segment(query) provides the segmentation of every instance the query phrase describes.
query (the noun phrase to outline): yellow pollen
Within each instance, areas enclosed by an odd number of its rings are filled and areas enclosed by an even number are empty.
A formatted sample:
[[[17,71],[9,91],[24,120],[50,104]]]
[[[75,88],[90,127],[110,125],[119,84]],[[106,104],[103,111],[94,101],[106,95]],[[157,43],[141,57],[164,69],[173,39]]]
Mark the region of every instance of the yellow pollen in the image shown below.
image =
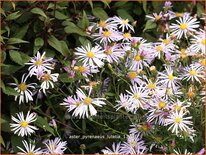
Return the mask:
[[[134,60],[139,61],[141,60],[141,58],[139,54],[135,56]]]
[[[92,99],[90,97],[86,97],[83,102],[84,102],[84,104],[88,105],[92,103]]]
[[[122,20],[122,23],[125,25],[129,24],[128,23],[128,19],[124,20]]]
[[[76,103],[77,108],[80,104],[81,104],[78,100]]]
[[[80,67],[78,69],[80,73],[84,73],[86,71],[86,67],[82,66],[78,66]]]
[[[108,31],[104,31],[103,34],[105,37],[110,37],[111,36],[111,32],[107,30]]]
[[[187,94],[189,98],[193,98],[195,94],[194,93],[192,90],[189,90],[187,93]]]
[[[73,70],[74,68],[74,71],[78,71],[79,69],[79,67],[78,66],[74,66]]]
[[[112,53],[112,49],[110,47],[109,49],[105,51],[106,56],[107,55],[111,55]]]
[[[137,142],[133,141],[129,143],[131,144],[130,145],[133,147],[135,147],[136,143]]]
[[[35,65],[38,66],[42,65],[42,60],[36,60]]]
[[[156,50],[159,52],[161,52],[163,50],[161,46],[159,45],[160,46],[156,46]]]
[[[27,88],[27,87],[26,83],[22,83],[18,85],[18,87],[21,91],[25,91]]]
[[[166,104],[164,103],[166,102],[160,101],[159,104],[160,109],[164,108]]]
[[[181,110],[181,106],[177,105],[175,105],[174,108],[174,110],[180,111]]]
[[[87,57],[92,58],[94,57],[94,52],[90,51],[88,52],[87,53]]]
[[[142,126],[142,130],[145,131],[149,130],[148,129],[148,128],[146,124],[143,124]]]
[[[34,153],[32,152],[28,152],[27,155],[34,155]]]
[[[134,97],[134,98],[138,100],[140,97],[140,95],[139,94],[135,94]]]
[[[28,126],[28,122],[27,121],[23,121],[20,123],[21,127],[26,128]]]
[[[149,83],[148,86],[149,89],[154,89],[155,88],[155,84],[153,83]]]
[[[180,28],[181,30],[185,30],[187,28],[187,24],[186,23],[182,23],[181,25],[180,23]]]
[[[206,39],[202,39],[201,43],[204,45],[206,45]]]
[[[175,117],[175,122],[178,123],[179,123],[183,120],[181,118],[177,117],[176,119]]]
[[[106,28],[106,22],[104,21],[100,21],[99,24],[99,26],[104,28],[105,26]]]
[[[164,39],[163,42],[164,44],[168,45],[170,43],[170,39]]]
[[[196,71],[194,70],[192,70],[188,73],[193,76],[196,75]]]
[[[131,79],[135,79],[137,77],[137,73],[132,71],[128,73],[129,78]]]
[[[174,78],[175,77],[171,74],[168,76],[169,80],[173,80]]]
[[[46,73],[41,77],[43,81],[49,81],[51,78],[50,74]]]
[[[130,38],[131,36],[131,34],[129,33],[124,33],[123,36],[125,38]]]
[[[160,20],[161,18],[160,14],[159,16],[158,14],[155,18],[156,20]]]
[[[206,59],[202,59],[201,61],[200,59],[200,62],[202,66],[206,66]]]

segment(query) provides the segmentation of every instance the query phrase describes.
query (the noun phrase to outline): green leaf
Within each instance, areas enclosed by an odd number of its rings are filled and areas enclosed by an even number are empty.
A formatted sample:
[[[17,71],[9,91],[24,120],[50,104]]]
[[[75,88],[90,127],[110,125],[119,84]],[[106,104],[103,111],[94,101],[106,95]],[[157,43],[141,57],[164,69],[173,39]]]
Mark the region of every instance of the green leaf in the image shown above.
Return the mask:
[[[6,20],[10,21],[8,20],[14,20],[18,18],[23,14],[18,12],[21,12],[19,11],[12,13],[7,16],[6,19]]]
[[[74,78],[70,78],[68,73],[64,73],[59,75],[59,80],[65,83],[69,83],[74,82],[81,79],[83,79],[85,78],[81,76],[77,76]]]
[[[83,16],[81,22],[82,28],[85,29],[89,26],[89,21],[85,12],[84,10],[83,12]]]
[[[1,145],[2,144],[5,148],[5,144],[3,139],[1,135],[0,138]]]
[[[67,45],[65,41],[59,41],[56,37],[52,36],[50,36],[50,38],[48,40],[49,45],[51,46],[59,52],[64,56],[68,56],[68,55],[70,52]]]
[[[134,21],[133,17],[126,11],[123,9],[118,9],[117,12],[118,15],[124,19],[129,19],[132,23]]]
[[[19,52],[21,56],[22,60],[23,65],[24,64],[28,62],[31,58],[26,54],[22,52]]]
[[[6,54],[8,54],[4,51],[2,51],[1,58],[1,62],[3,63],[4,62],[6,58]]]
[[[32,13],[40,15],[46,18],[47,18],[47,16],[42,9],[38,8],[33,8],[31,11]]]
[[[26,34],[29,27],[29,24],[26,25],[17,30],[16,31],[15,36],[14,34],[13,38],[17,38],[22,39],[25,35]]]
[[[38,53],[36,52],[40,50],[39,49],[44,45],[44,40],[41,38],[39,37],[35,39],[34,44],[34,51],[33,49],[34,53],[34,54]]]
[[[204,13],[204,9],[203,5],[202,5],[199,3],[197,3],[197,15],[198,17],[202,17],[203,13]]]
[[[64,20],[69,18],[69,17],[58,11],[55,11],[55,18],[59,19],[60,20]]]
[[[144,33],[146,30],[150,30],[156,28],[157,25],[155,25],[157,24],[152,21],[148,20],[146,23],[145,27],[143,31]]]
[[[23,66],[10,65],[2,64],[2,74],[5,75],[10,75],[14,73],[23,67]]]
[[[21,55],[18,51],[10,50],[9,53],[11,59],[15,62],[20,65],[24,65],[23,61],[22,60]]]
[[[89,44],[91,47],[91,42],[85,37],[83,37],[79,36],[79,40],[81,44],[81,45],[86,46]]]
[[[16,153],[20,151],[17,147],[18,146],[22,148],[23,148],[23,146],[22,142],[24,139],[25,138],[16,135],[12,135],[11,138],[11,142],[12,148],[14,151]]]
[[[2,131],[7,132],[11,132],[9,124],[10,120],[10,118],[8,116],[3,114],[1,118],[1,125],[2,129],[1,127]]]
[[[40,116],[38,116],[37,119],[34,124],[43,129],[46,131],[50,132],[51,134],[55,136],[53,128],[50,127],[48,121],[42,117]]]
[[[70,34],[71,33],[78,34],[82,36],[90,36],[80,28],[75,25],[74,23],[68,21],[66,23],[64,22],[62,23],[67,25],[64,29],[65,32]]]
[[[10,96],[18,96],[20,94],[12,88],[10,87],[4,87],[6,88],[2,89],[3,93]]]
[[[114,5],[114,7],[118,7],[116,8],[124,6],[127,2],[128,1],[119,1],[118,3],[117,1]]]
[[[142,2],[143,4],[143,9],[145,12],[146,14],[147,12],[147,1],[146,0]]]
[[[102,8],[98,7],[96,9],[95,7],[92,11],[93,15],[97,17],[102,20],[105,20],[109,18],[107,14]]]
[[[8,43],[9,44],[13,44],[26,43],[30,43],[27,41],[23,40],[19,38],[9,38]]]

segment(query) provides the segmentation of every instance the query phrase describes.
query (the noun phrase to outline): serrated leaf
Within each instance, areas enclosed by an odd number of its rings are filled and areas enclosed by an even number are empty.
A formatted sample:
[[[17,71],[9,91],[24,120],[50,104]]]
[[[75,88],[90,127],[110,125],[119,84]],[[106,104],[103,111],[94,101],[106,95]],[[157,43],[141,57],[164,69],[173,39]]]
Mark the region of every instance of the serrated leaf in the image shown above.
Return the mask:
[[[31,11],[32,13],[40,15],[46,18],[47,18],[47,16],[42,9],[38,8],[33,8]]]
[[[69,18],[69,17],[58,11],[55,11],[55,18],[59,19],[60,20],[64,20]]]
[[[123,9],[118,9],[117,12],[118,15],[124,19],[129,19],[132,23],[134,21],[133,17],[126,11]]]
[[[3,93],[10,96],[18,96],[20,94],[12,88],[10,87],[4,87],[6,88],[2,89]]]
[[[6,19],[6,20],[10,21],[8,20],[14,20],[18,18],[23,14],[19,12],[21,11],[17,11],[17,12],[12,13],[7,16]]]
[[[80,28],[75,25],[74,23],[66,21],[68,22],[64,23],[62,23],[67,25],[64,29],[65,32],[67,33],[71,33],[78,34],[82,36],[90,36]]]
[[[27,41],[23,40],[19,38],[9,38],[8,43],[9,44],[13,44],[26,43],[30,43]]]
[[[40,116],[38,116],[37,119],[34,124],[39,127],[49,132],[53,135],[55,136],[53,128],[50,127],[48,121],[42,117]]]
[[[50,36],[48,40],[49,45],[51,46],[59,52],[64,56],[68,56],[69,52],[70,53],[67,45],[65,41],[59,41],[56,37],[52,36]]]
[[[40,50],[39,49],[44,45],[44,40],[41,38],[39,37],[35,39],[34,44],[34,50],[33,48],[34,54],[38,53],[36,52]]]
[[[102,8],[98,7],[96,9],[95,7],[92,11],[93,15],[97,17],[102,20],[105,20],[109,18],[107,14]]]
[[[21,55],[18,51],[10,50],[9,53],[11,59],[15,62],[20,65],[24,65],[23,61],[22,60]]]
[[[143,31],[144,33],[146,30],[150,30],[156,28],[157,25],[155,25],[157,24],[152,21],[148,20],[146,23],[145,27]]]

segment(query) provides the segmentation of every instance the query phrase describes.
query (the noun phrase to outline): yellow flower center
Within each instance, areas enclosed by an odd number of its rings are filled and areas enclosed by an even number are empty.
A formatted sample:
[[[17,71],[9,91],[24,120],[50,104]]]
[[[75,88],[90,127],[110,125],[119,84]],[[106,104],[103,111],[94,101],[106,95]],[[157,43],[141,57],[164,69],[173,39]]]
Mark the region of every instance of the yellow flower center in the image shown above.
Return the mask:
[[[110,47],[109,49],[105,51],[106,56],[107,55],[111,55],[112,53],[112,49]]]
[[[90,97],[86,97],[83,102],[84,102],[84,104],[88,105],[92,103],[92,99]]]
[[[192,70],[188,73],[193,76],[196,75],[196,71],[194,70]]]
[[[181,53],[181,57],[184,58],[186,57],[186,49],[182,48],[180,51]]]
[[[127,25],[129,21],[128,20],[127,18],[126,20],[122,20],[122,23],[125,25]]]
[[[41,77],[43,81],[49,81],[51,78],[50,74],[46,73]]]
[[[131,36],[131,34],[129,33],[124,33],[123,36],[125,38],[130,38]]]
[[[155,88],[155,84],[153,83],[149,83],[148,86],[149,89],[154,89]]]
[[[148,129],[148,128],[146,124],[143,124],[142,126],[142,130],[145,131],[149,130]]]
[[[133,71],[132,71],[128,73],[129,78],[132,79],[136,78],[137,77],[137,73]]]
[[[173,80],[174,78],[175,77],[171,74],[168,76],[169,80]]]
[[[164,108],[166,104],[165,102],[161,101],[160,100],[159,105],[160,109]]]
[[[20,123],[21,127],[26,128],[28,126],[28,122],[27,121],[23,121]]]
[[[94,52],[90,51],[88,52],[87,53],[87,57],[92,58],[94,58]]]
[[[202,39],[201,43],[204,45],[206,44],[206,39]]]
[[[131,144],[130,145],[133,147],[135,147],[136,143],[137,142],[133,141],[129,143]]]
[[[135,56],[134,60],[136,61],[140,61],[141,59],[140,55],[139,54]]]
[[[156,50],[159,52],[161,52],[163,49],[160,45],[158,46],[156,46]]]
[[[180,111],[181,110],[181,106],[177,105],[175,105],[174,108],[174,110]]]
[[[18,85],[18,87],[21,91],[25,91],[27,88],[27,87],[26,83],[22,83]]]
[[[99,24],[99,26],[104,28],[105,26],[106,28],[106,22],[104,21],[100,21]]]
[[[178,123],[179,123],[183,120],[181,118],[177,117],[176,119],[175,117],[175,122]]]
[[[156,20],[160,20],[161,18],[160,14],[159,16],[158,14],[155,18]]]
[[[38,59],[40,60],[36,60],[35,65],[38,66],[42,65],[43,61],[42,63],[42,60]]]
[[[78,69],[80,73],[84,73],[86,71],[86,67],[82,66],[78,66],[80,67]]]
[[[28,152],[27,155],[34,155],[34,153],[32,152]]]
[[[203,60],[200,60],[201,65],[204,66],[206,65],[206,59],[201,59]]]
[[[134,97],[137,101],[140,97],[140,95],[139,94],[135,94]]]
[[[182,17],[183,15],[183,13],[179,13],[177,12],[175,13],[176,17]]]
[[[187,28],[187,24],[186,23],[182,23],[181,25],[180,23],[180,28],[181,30],[185,30]]]
[[[168,45],[170,43],[170,39],[164,39],[163,42],[164,44]]]
[[[110,37],[111,36],[111,32],[107,30],[108,31],[104,31],[103,34],[105,37]]]

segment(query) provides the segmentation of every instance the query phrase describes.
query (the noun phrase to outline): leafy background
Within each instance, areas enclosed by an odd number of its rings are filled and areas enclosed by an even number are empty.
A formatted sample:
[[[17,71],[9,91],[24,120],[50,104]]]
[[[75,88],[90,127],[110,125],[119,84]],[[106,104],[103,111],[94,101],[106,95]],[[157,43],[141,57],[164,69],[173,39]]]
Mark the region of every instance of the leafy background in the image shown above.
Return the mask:
[[[137,1],[132,2],[126,1],[113,2],[111,1],[103,1],[92,2],[91,0],[78,2],[77,1],[53,2],[30,1],[20,2],[2,2],[1,13],[1,67],[2,80],[1,78],[2,102],[1,107],[2,112],[1,123],[2,127],[1,142],[4,153],[9,153],[11,146],[16,153],[18,151],[15,146],[21,146],[21,138],[15,135],[10,132],[9,124],[11,116],[20,111],[26,111],[30,110],[35,112],[39,115],[36,124],[40,129],[36,134],[30,137],[31,139],[35,137],[36,141],[41,145],[41,141],[46,138],[51,138],[59,135],[68,142],[69,149],[64,153],[80,153],[80,145],[85,143],[86,147],[85,153],[93,153],[98,152],[106,145],[110,145],[114,141],[124,140],[130,124],[126,115],[117,112],[109,106],[105,106],[104,110],[97,112],[104,117],[108,114],[112,114],[117,119],[98,119],[99,125],[92,120],[73,119],[70,114],[65,111],[64,107],[59,105],[66,96],[73,94],[79,85],[77,81],[83,79],[79,75],[72,79],[68,79],[68,75],[63,69],[64,66],[70,66],[71,61],[74,57],[74,48],[91,43],[92,39],[86,32],[89,25],[89,21],[96,22],[100,19],[104,20],[115,15],[129,19],[135,27],[135,36],[141,36],[150,41],[156,41],[161,32],[164,28],[161,23],[157,24],[146,20],[145,15],[155,12],[160,13],[165,2]],[[7,83],[20,81],[22,75],[27,71],[28,67],[24,64],[29,61],[31,57],[35,55],[38,51],[46,51],[47,56],[52,57],[58,60],[56,67],[56,72],[60,73],[59,81],[56,85],[55,89],[51,90],[51,94],[41,99],[34,99],[33,103],[19,105],[18,102],[14,102],[14,96],[18,94]],[[107,76],[112,81],[106,91],[106,98],[112,103],[119,96],[115,95],[127,86],[124,82],[118,82],[110,68],[106,66],[100,77],[93,77],[93,81],[97,79],[100,81]],[[173,9],[177,12],[191,12],[200,17],[204,11],[204,1],[199,1],[194,4],[194,2],[173,2]],[[197,112],[195,117],[199,123],[196,123],[200,131],[199,137],[197,137],[195,146],[181,142],[182,147],[188,147],[197,152],[200,146],[203,146],[204,142],[203,124],[204,112]],[[92,139],[82,140],[69,138],[71,134],[84,135],[109,135],[107,134],[121,135],[120,139]],[[48,123],[53,117],[57,122],[57,129],[51,128]],[[96,87],[96,94],[101,93],[102,87]],[[163,136],[165,133],[158,133]]]

